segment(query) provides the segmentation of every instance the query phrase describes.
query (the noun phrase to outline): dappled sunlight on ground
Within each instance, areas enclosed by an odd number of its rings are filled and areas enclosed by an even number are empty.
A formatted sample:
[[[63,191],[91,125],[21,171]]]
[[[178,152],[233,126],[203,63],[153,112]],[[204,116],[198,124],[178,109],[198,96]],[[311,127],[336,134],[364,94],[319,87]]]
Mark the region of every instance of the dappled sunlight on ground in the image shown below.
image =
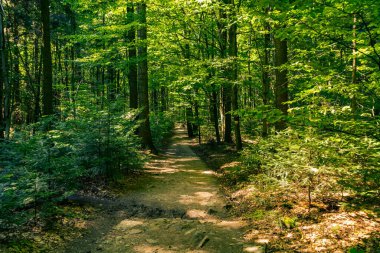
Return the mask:
[[[314,250],[327,252],[334,250],[338,247],[343,248],[356,245],[358,243],[363,239],[369,237],[370,234],[374,232],[380,233],[380,218],[374,219],[364,212],[344,212],[340,213],[332,213],[324,214],[321,221],[316,224],[301,226],[300,228],[302,235],[302,241],[307,244],[312,246],[308,249],[307,249],[302,252],[314,252]]]
[[[122,230],[126,230],[143,224],[144,222],[140,220],[136,220],[124,219],[126,220],[122,220],[116,227],[115,225],[115,229]]]
[[[279,223],[267,220],[263,220],[259,222],[255,222],[257,229],[252,229],[245,235],[245,239],[259,245],[270,245],[270,247],[276,247],[290,249],[299,252],[311,253],[316,252],[347,252],[341,249],[346,249],[358,245],[365,239],[376,233],[380,234],[380,219],[373,216],[375,214],[369,214],[359,211],[353,212],[334,212],[322,214],[316,217],[317,221],[309,222],[306,220],[297,222],[296,228],[292,229],[280,228]]]
[[[186,137],[184,131],[177,129],[177,138],[173,139],[174,143],[165,154],[157,157],[145,166],[147,173],[134,181],[130,181],[124,195],[119,199],[125,205],[124,212],[113,212],[105,221],[109,223],[106,230],[101,228],[96,234],[98,238],[95,245],[91,245],[92,238],[88,238],[92,251],[87,250],[77,252],[130,252],[145,253],[154,252],[163,253],[180,252],[209,253],[213,252],[238,253],[243,251],[244,244],[243,239],[243,229],[246,224],[240,220],[229,219],[224,207],[226,202],[220,194],[217,182],[213,172],[193,153],[189,146],[190,141]]]
[[[181,171],[175,168],[162,168],[158,169],[154,167],[155,168],[147,168],[146,172],[147,171],[149,173],[159,174],[168,173],[177,173]]]
[[[203,171],[202,174],[212,175],[216,175],[216,173],[215,172],[211,170],[206,170],[208,171]]]
[[[220,227],[228,229],[240,229],[246,227],[248,225],[247,222],[240,220],[224,220],[217,223],[217,226]]]
[[[218,220],[215,216],[209,215],[206,211],[202,210],[192,209],[191,210],[187,210],[186,214],[186,218],[187,217],[191,219],[196,219],[200,221],[202,223],[206,222],[213,223],[217,223],[218,221]]]
[[[258,246],[249,246],[251,247],[247,247],[243,249],[243,252],[258,253],[264,253],[264,249],[263,251],[262,247]]]
[[[179,202],[182,204],[188,205],[191,204],[198,204],[204,206],[209,206],[215,204],[217,200],[216,197],[216,192],[197,192],[193,194],[195,195],[181,195],[180,198]]]

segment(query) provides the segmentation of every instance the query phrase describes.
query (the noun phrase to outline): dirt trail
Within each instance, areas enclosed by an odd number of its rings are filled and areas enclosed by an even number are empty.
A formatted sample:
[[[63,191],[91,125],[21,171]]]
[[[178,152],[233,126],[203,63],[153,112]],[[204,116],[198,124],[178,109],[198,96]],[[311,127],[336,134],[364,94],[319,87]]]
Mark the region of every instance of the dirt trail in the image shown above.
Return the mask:
[[[146,165],[148,175],[136,180],[124,196],[113,202],[96,203],[107,207],[104,213],[95,223],[85,236],[76,240],[65,246],[64,252],[124,252],[135,252],[140,253],[156,252],[160,253],[175,252],[221,252],[225,253],[234,252],[260,252],[253,246],[245,245],[242,238],[245,224],[243,221],[229,218],[225,210],[225,203],[223,197],[219,194],[218,185],[212,171],[198,158],[190,148],[191,143],[186,137],[184,130],[176,129],[176,133],[173,139],[173,143],[164,154]]]

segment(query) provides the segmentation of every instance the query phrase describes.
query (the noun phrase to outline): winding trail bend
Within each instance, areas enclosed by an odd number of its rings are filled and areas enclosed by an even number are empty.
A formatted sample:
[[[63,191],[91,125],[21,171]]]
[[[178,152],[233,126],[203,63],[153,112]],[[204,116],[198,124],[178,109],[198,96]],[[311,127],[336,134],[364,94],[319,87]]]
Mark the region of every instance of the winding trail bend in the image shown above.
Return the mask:
[[[260,250],[246,244],[243,239],[243,232],[246,225],[242,220],[230,218],[225,209],[225,202],[219,191],[215,175],[206,165],[191,149],[192,142],[187,138],[184,130],[177,128],[171,146],[161,155],[146,165],[147,176],[137,179],[131,185],[124,196],[114,202],[100,204],[108,207],[102,216],[94,221],[94,224],[87,234],[66,245],[63,252],[100,252],[116,253],[121,252],[151,253],[188,252],[219,252],[223,253],[254,252],[259,252]]]

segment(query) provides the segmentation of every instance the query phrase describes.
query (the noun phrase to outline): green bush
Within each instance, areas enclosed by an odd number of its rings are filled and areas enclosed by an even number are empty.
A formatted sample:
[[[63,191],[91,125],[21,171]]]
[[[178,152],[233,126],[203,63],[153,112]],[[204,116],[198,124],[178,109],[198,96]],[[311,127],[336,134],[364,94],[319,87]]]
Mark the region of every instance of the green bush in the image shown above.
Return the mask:
[[[378,151],[380,143],[368,138],[359,139],[351,136],[343,136],[338,133],[328,133],[311,128],[301,129],[293,129],[289,128],[275,135],[259,139],[257,144],[251,146],[242,152],[241,167],[234,172],[240,175],[236,178],[241,181],[253,181],[258,189],[280,188],[287,189],[291,185],[312,191],[314,196],[327,199],[331,195],[335,195],[343,189],[352,190],[358,194],[375,197],[379,197],[380,181],[380,172],[378,165],[380,159]]]
[[[135,133],[136,126],[134,114],[113,113],[112,115],[106,111],[89,110],[82,113],[80,120],[72,119],[62,122],[53,117],[42,118],[40,122],[21,132],[17,132],[11,140],[0,143],[0,230],[9,229],[26,224],[30,221],[48,221],[60,214],[57,203],[81,188],[81,182],[90,178],[100,177],[104,178],[115,179],[142,167],[143,157],[139,150],[139,140]]]
[[[172,112],[156,112],[150,114],[150,119],[152,135],[153,141],[156,147],[160,148],[164,146],[168,141],[172,134],[172,133],[174,126],[174,116]]]

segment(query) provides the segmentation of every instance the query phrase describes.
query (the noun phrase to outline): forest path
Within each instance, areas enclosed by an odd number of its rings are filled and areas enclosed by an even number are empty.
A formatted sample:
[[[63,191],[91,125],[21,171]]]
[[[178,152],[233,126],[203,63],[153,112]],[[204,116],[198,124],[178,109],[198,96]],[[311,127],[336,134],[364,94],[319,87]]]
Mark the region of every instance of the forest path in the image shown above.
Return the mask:
[[[261,252],[257,247],[244,245],[243,236],[243,230],[246,225],[242,220],[230,218],[225,210],[225,201],[219,192],[216,178],[206,165],[190,148],[191,142],[186,136],[185,130],[177,128],[171,146],[161,155],[146,165],[147,176],[136,179],[123,197],[111,203],[103,203],[107,208],[101,216],[94,221],[94,225],[83,238],[79,238],[67,245],[63,252],[113,252],[161,253],[176,252],[220,252],[224,253],[243,252]]]

